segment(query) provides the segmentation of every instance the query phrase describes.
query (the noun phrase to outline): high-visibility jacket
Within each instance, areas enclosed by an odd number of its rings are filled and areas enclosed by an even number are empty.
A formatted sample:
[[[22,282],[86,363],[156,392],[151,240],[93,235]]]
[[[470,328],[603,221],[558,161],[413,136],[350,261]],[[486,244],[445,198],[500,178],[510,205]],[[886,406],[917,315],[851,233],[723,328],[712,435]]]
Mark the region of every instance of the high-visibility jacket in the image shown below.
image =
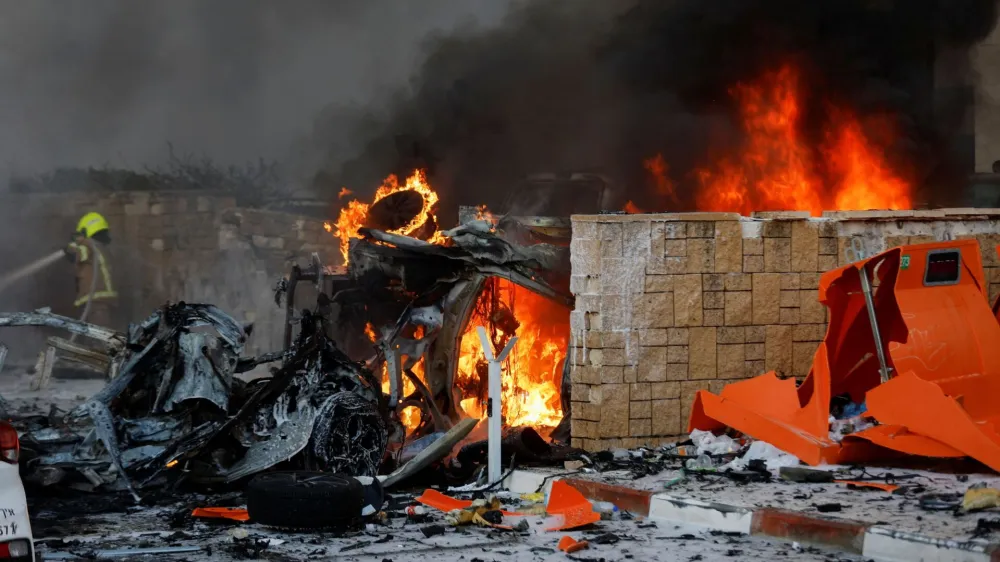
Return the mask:
[[[74,256],[76,267],[76,282],[77,298],[73,305],[78,307],[84,306],[91,297],[92,285],[95,281],[93,268],[97,267],[96,284],[92,297],[95,301],[116,299],[118,295],[114,289],[106,250],[102,250],[99,244],[92,239],[87,238],[81,243],[72,242],[66,250]]]

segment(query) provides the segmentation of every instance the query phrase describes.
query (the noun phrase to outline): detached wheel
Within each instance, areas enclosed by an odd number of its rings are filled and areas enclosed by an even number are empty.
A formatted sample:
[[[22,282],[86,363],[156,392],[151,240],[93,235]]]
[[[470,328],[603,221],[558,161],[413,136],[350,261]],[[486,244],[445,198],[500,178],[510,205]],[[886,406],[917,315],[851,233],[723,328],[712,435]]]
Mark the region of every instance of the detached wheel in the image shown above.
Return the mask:
[[[248,513],[251,521],[267,526],[291,529],[326,529],[343,530],[355,526],[360,522],[364,501],[364,491],[360,482],[354,478],[330,473],[300,471],[302,472],[278,472],[261,474],[249,482],[246,493]]]

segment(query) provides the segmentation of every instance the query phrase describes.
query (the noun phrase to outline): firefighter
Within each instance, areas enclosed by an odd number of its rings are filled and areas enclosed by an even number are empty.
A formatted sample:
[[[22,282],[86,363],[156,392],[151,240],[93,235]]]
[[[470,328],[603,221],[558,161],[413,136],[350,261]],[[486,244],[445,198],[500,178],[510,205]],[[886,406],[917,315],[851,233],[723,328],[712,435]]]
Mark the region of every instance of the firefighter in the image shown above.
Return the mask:
[[[90,212],[82,217],[73,236],[73,241],[64,249],[66,256],[76,264],[76,299],[73,304],[79,310],[81,318],[87,322],[112,329],[112,317],[113,309],[117,303],[117,295],[113,286],[107,248],[111,241],[108,221],[97,212]]]

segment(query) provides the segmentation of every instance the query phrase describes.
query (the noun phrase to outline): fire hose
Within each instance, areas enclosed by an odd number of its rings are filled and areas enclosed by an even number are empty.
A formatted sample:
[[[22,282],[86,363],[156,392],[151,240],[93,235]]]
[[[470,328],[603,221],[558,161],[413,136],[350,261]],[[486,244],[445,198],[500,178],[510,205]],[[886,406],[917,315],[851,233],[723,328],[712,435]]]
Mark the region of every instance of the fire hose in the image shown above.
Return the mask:
[[[98,269],[103,261],[103,256],[95,243],[91,245],[95,254],[95,258],[92,264],[92,274],[89,293],[83,310],[79,319],[81,323],[85,322],[90,310],[92,300],[96,290],[98,275]],[[70,343],[74,343],[79,334],[73,333],[70,338]]]
[[[38,259],[5,276],[0,279],[0,292],[19,280],[37,272],[58,261],[63,255],[64,251],[60,249]],[[103,255],[95,244],[93,248],[95,252],[95,261],[93,265],[90,289],[86,302],[79,321],[84,323],[89,314],[93,297],[96,291],[98,276],[98,269],[103,259]],[[71,343],[77,338],[78,334],[74,333],[70,339]]]

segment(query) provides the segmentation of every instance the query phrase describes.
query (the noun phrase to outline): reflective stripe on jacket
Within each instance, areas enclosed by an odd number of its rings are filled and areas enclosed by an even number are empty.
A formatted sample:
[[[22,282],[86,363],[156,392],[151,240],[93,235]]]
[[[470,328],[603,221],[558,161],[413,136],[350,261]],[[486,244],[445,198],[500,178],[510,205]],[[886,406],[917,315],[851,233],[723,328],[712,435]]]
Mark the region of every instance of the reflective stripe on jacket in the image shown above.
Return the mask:
[[[67,249],[75,256],[76,270],[76,280],[77,298],[73,305],[78,307],[85,305],[91,296],[91,285],[94,280],[94,257],[96,256],[97,269],[96,285],[93,295],[93,300],[106,299],[114,299],[118,297],[114,289],[109,265],[104,252],[101,251],[97,243],[91,239],[86,239],[81,243],[71,243]]]

